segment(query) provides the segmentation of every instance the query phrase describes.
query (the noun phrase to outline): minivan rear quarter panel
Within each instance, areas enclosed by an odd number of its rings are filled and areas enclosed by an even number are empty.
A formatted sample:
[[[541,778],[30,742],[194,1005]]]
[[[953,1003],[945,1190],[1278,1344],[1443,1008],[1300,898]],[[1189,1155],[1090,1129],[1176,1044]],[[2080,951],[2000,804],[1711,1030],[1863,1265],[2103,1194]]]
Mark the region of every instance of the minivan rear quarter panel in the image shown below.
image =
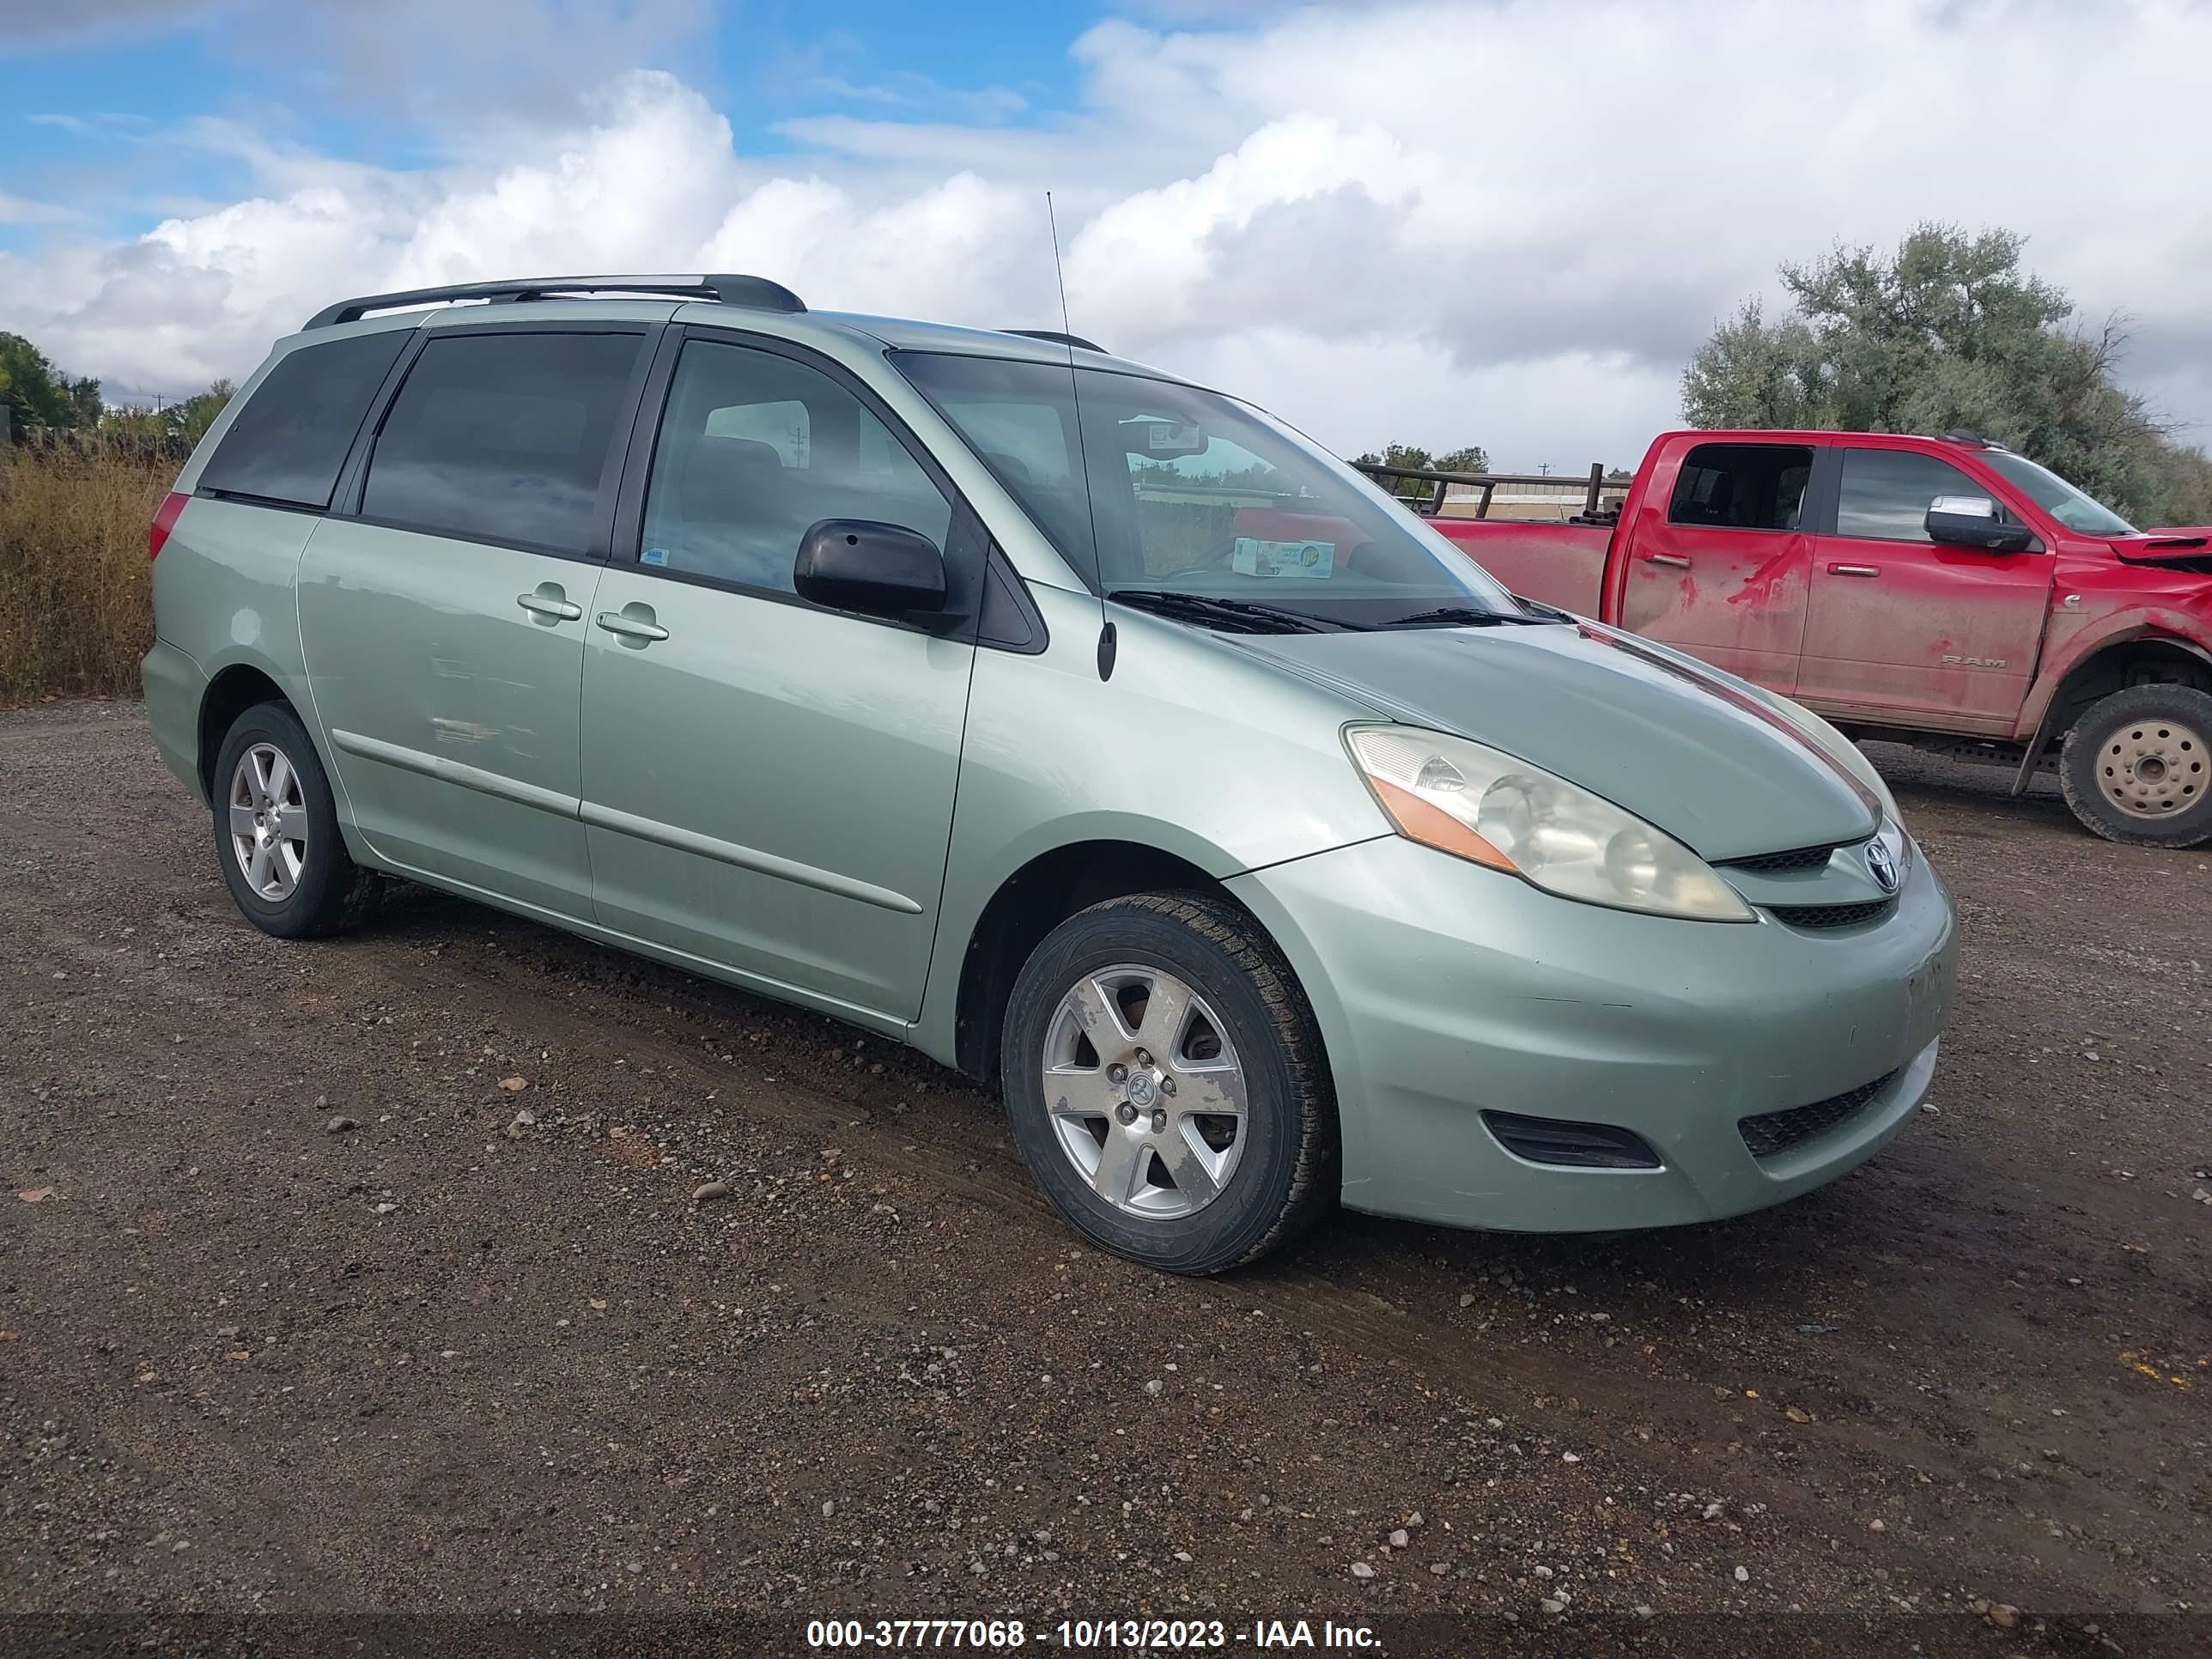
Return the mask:
[[[297,623],[295,583],[301,556],[319,519],[312,513],[198,496],[186,504],[152,569],[153,600],[163,641],[191,660],[198,672],[191,688],[149,678],[148,688],[153,722],[174,733],[191,732],[191,782],[196,791],[204,789],[198,733],[198,696],[224,669],[244,665],[267,675],[302,712],[309,708]],[[171,707],[171,699],[189,693],[194,699],[189,709]]]

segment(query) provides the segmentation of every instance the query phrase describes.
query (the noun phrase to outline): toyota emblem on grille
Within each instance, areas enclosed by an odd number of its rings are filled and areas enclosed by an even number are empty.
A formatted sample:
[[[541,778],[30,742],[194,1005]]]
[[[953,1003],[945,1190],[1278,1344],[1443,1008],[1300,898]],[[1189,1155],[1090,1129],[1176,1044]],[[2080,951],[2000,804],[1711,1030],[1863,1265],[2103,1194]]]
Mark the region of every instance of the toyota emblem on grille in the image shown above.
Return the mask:
[[[1876,882],[1885,892],[1894,892],[1898,886],[1898,874],[1891,854],[1881,842],[1877,840],[1868,842],[1865,855],[1866,865]]]

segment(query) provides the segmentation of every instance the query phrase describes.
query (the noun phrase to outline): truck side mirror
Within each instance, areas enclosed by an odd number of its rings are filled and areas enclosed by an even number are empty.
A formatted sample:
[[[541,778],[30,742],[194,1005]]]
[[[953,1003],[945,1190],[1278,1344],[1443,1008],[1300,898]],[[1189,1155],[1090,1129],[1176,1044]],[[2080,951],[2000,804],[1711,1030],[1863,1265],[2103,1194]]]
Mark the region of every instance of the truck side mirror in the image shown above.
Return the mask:
[[[1932,500],[1923,521],[1928,539],[1937,544],[2005,553],[2025,551],[2033,544],[2033,535],[2026,526],[2004,520],[1995,501],[1988,496],[1940,495]]]

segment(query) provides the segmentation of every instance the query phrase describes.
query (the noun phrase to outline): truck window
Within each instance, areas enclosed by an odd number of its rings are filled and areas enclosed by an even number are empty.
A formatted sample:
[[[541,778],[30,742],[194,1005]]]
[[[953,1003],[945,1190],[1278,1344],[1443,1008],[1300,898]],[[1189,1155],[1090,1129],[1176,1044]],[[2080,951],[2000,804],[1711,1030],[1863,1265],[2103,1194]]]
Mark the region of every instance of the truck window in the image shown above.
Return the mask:
[[[1802,499],[1811,473],[1813,451],[1810,447],[1773,444],[1705,444],[1693,447],[1685,458],[1669,503],[1668,520],[1672,524],[1759,531],[1792,531],[1797,528]]]
[[[1843,460],[1836,531],[1838,537],[1913,542],[1929,541],[1923,523],[1931,501],[1938,495],[1960,495],[1988,497],[1990,492],[1951,465],[1932,456],[1910,450],[1846,449]]]

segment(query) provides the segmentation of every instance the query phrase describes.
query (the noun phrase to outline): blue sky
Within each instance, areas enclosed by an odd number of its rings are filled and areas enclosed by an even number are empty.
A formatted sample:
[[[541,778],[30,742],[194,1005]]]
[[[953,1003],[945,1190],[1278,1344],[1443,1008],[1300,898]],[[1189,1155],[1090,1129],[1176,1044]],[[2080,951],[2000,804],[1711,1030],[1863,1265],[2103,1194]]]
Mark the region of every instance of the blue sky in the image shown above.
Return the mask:
[[[0,324],[128,401],[179,395],[251,372],[273,339],[340,295],[552,270],[750,270],[789,283],[817,306],[992,325],[1054,326],[1059,301],[1042,201],[1055,194],[1073,322],[1117,350],[1254,397],[1346,453],[1402,439],[1443,451],[1479,442],[1508,469],[1626,465],[1678,416],[1681,367],[1717,321],[1839,243],[1891,247],[1922,220],[2021,233],[2031,268],[2074,297],[2084,325],[2132,319],[2124,375],[2197,443],[2212,437],[2212,196],[2178,185],[2212,172],[2200,66],[2212,60],[2212,3],[2034,0],[999,0],[969,5],[866,0],[0,0]]]
[[[137,235],[180,209],[222,201],[246,186],[252,172],[205,123],[236,124],[264,140],[395,170],[435,164],[471,111],[431,109],[377,77],[349,78],[335,61],[338,44],[312,27],[259,40],[268,13],[255,3],[108,8],[101,0],[0,0],[0,197],[71,215],[76,227],[106,236]],[[637,49],[621,66],[677,70],[730,115],[739,149],[768,157],[799,148],[783,129],[794,119],[837,113],[1018,126],[1055,120],[1073,106],[1080,85],[1070,45],[1111,9],[1049,0],[982,7],[954,26],[933,5],[872,0],[829,6],[771,0],[713,6],[702,1],[664,7],[665,22],[643,21],[628,38]],[[0,222],[0,246],[27,245],[34,227]],[[498,88],[483,112],[501,113]]]

